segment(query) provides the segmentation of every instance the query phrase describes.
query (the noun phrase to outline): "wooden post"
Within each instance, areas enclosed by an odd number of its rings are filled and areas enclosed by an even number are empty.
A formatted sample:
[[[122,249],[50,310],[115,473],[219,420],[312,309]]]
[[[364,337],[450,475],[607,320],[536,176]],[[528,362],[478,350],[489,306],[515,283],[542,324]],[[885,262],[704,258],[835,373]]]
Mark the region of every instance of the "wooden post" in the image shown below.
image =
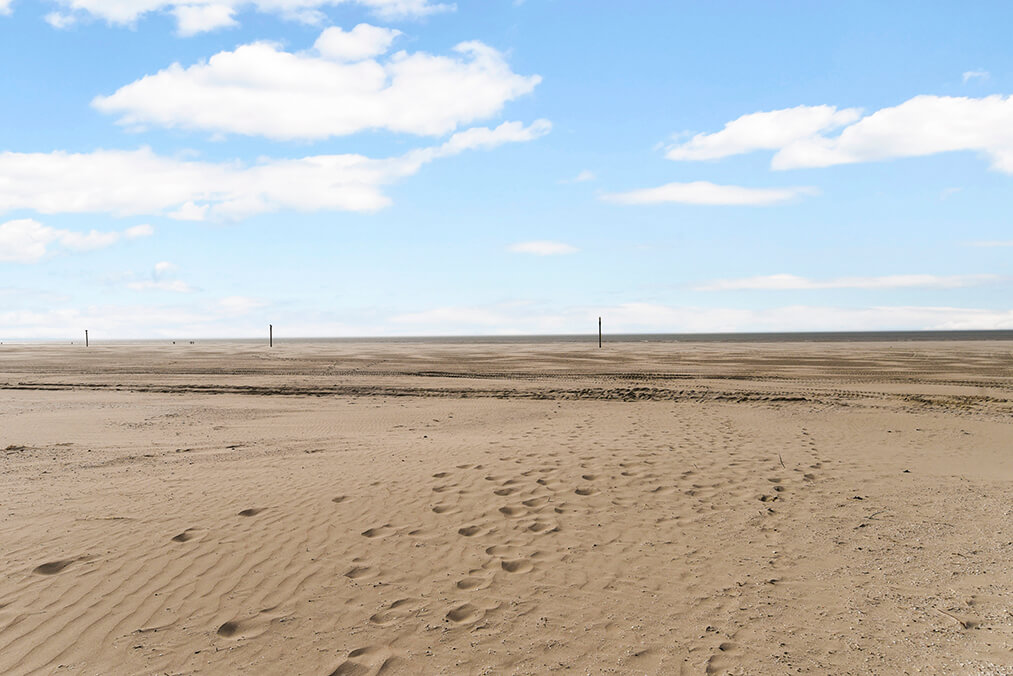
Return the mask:
[[[269,323],[269,347],[273,347],[273,325]]]
[[[86,346],[87,348],[89,345],[88,330],[85,330]]]
[[[599,318],[599,347],[601,350],[602,344],[602,320],[600,316]]]

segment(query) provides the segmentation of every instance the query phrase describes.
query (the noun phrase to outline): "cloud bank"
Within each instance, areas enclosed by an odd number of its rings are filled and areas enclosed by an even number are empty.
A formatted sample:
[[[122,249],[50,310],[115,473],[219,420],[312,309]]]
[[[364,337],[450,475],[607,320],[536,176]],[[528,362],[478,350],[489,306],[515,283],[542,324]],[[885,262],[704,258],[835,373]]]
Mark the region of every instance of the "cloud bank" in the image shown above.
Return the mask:
[[[601,199],[608,202],[629,205],[640,205],[670,203],[694,205],[759,206],[774,205],[790,201],[801,195],[817,194],[818,190],[808,187],[771,188],[753,188],[731,185],[720,185],[705,181],[697,181],[685,183],[674,182],[657,187],[603,195]]]
[[[160,156],[147,148],[135,150],[99,150],[89,153],[0,153],[0,213],[26,208],[44,214],[69,213],[108,213],[116,215],[159,214],[183,220],[234,219],[285,209],[308,212],[326,210],[369,212],[380,209],[391,203],[381,188],[419,171],[426,163],[473,149],[490,149],[506,143],[531,141],[548,133],[552,125],[543,119],[526,126],[518,122],[505,122],[494,128],[472,128],[453,135],[442,145],[413,150],[394,158],[374,159],[355,154],[309,156],[296,159],[266,159],[248,166],[238,162],[214,163]]]
[[[861,117],[856,109],[839,110],[832,106],[806,106],[747,114],[726,124],[722,131],[698,135],[668,148],[667,158],[683,161],[717,159],[758,150],[774,150],[771,167],[776,170],[823,167],[961,151],[979,152],[988,159],[994,170],[1013,174],[1013,97],[997,95],[980,98],[921,95]]]
[[[383,60],[376,59],[387,51],[399,32],[362,23],[350,31],[330,27],[322,32],[311,51],[294,53],[267,42],[257,42],[216,54],[206,61],[187,67],[177,64],[126,85],[110,95],[96,97],[91,104],[104,113],[119,115],[119,123],[130,127],[153,125],[226,134],[261,136],[277,140],[318,140],[372,130],[432,136],[453,132],[461,126],[498,114],[506,103],[533,91],[542,79],[538,75],[522,76],[513,72],[500,52],[478,41],[458,43],[452,56],[399,52]]]
[[[790,274],[777,274],[765,276],[719,280],[695,287],[698,291],[750,290],[797,290],[842,289],[929,288],[957,288],[971,286],[1000,280],[1000,276],[989,274],[954,275],[945,276],[924,274],[892,275],[873,277],[846,277],[827,280],[814,280]]]
[[[395,316],[389,319],[393,332],[405,335],[493,335],[561,333],[587,333],[590,339],[597,329],[597,317],[603,317],[606,334],[637,333],[787,332],[796,331],[955,330],[1013,329],[1013,310],[935,306],[881,306],[853,308],[812,305],[796,305],[759,309],[719,307],[676,306],[643,302],[629,302],[615,305],[557,311],[533,309],[527,305],[448,306]]]
[[[178,33],[185,36],[236,25],[235,15],[239,12],[249,10],[279,15],[283,18],[317,25],[326,19],[322,9],[351,3],[368,9],[381,18],[388,19],[416,18],[454,9],[454,5],[423,0],[56,0],[62,11],[52,13],[50,23],[57,27],[63,27],[72,23],[79,17],[94,17],[116,25],[132,25],[147,14],[166,11],[176,17]],[[10,4],[10,0],[0,0],[0,14]]]
[[[521,253],[541,256],[571,254],[576,252],[577,248],[571,245],[559,242],[540,240],[515,243],[509,246],[508,250],[515,253]]]
[[[155,232],[150,225],[135,226],[122,231],[99,231],[94,229],[84,233],[69,230],[52,228],[32,219],[19,219],[0,224],[0,262],[33,263],[40,261],[50,253],[50,244],[74,251],[87,251],[108,247],[124,239],[133,239],[150,236]]]

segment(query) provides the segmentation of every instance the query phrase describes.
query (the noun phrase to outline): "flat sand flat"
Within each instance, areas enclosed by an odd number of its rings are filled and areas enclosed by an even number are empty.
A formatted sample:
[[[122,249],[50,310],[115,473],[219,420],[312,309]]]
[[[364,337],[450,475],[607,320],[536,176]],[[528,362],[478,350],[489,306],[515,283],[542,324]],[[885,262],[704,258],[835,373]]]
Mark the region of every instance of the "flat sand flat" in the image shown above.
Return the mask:
[[[730,674],[1013,673],[1013,343],[948,341],[935,343],[605,344],[364,343],[124,345],[0,347],[0,674],[490,674],[599,673]]]

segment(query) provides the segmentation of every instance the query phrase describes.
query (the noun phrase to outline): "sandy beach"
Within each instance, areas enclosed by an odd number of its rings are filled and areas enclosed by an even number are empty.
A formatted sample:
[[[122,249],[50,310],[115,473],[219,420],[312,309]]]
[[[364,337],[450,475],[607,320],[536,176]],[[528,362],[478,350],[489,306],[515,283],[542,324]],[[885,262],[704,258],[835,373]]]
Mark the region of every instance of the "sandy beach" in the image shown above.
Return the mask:
[[[718,674],[1013,674],[1013,342],[661,343],[402,343],[178,343],[0,346],[0,674]]]

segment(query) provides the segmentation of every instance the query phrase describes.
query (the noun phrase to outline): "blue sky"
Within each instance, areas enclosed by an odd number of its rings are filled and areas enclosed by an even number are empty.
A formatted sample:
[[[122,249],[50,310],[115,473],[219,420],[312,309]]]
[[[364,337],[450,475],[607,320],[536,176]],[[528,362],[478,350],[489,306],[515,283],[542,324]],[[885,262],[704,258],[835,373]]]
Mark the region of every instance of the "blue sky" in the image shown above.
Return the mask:
[[[272,322],[278,336],[434,335],[592,332],[600,314],[613,332],[658,332],[1013,328],[1013,239],[1008,198],[1013,181],[1013,56],[1006,31],[1013,19],[1009,3],[613,2],[546,0],[136,0],[0,0],[0,339],[75,339],[87,327],[98,338],[259,337]]]

